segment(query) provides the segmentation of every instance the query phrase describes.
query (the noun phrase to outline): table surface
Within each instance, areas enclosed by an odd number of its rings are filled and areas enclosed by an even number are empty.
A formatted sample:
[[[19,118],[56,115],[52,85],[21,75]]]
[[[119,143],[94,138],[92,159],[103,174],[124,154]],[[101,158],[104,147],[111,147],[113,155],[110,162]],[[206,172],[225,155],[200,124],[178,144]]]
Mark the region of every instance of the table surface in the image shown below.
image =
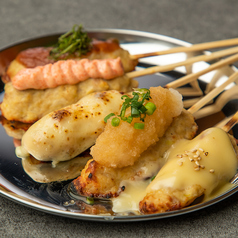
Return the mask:
[[[0,33],[0,48],[25,39],[53,33],[64,32],[71,28],[73,24],[81,24],[86,28],[112,28],[129,29],[152,32],[176,38],[193,43],[198,43],[237,37],[237,16],[238,0],[206,0],[201,1],[191,0],[150,0],[146,1],[138,0],[116,0],[112,1],[104,0],[99,1],[95,0],[43,0],[39,1],[27,0],[23,1],[13,0],[0,0]],[[167,219],[142,222],[120,223],[105,223],[84,221],[55,216],[31,209],[0,196],[0,237],[90,237],[157,237],[237,237],[238,201],[237,194],[224,201],[205,209],[189,214]]]

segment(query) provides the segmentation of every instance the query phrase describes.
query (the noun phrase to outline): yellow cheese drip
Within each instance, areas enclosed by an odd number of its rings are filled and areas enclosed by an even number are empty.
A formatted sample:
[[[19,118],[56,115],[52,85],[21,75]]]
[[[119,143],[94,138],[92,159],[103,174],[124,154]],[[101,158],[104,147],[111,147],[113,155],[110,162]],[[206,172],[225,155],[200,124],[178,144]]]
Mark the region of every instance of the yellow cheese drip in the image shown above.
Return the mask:
[[[154,180],[149,185],[146,190],[147,193],[157,190],[164,187],[170,187],[174,189],[183,189],[192,185],[198,184],[205,188],[205,198],[211,197],[213,192],[222,186],[229,183],[229,180],[235,175],[237,168],[237,161],[236,154],[227,133],[218,128],[211,128],[206,130],[194,139],[190,141],[184,139],[175,143],[166,155],[167,162],[166,163],[159,172]]]

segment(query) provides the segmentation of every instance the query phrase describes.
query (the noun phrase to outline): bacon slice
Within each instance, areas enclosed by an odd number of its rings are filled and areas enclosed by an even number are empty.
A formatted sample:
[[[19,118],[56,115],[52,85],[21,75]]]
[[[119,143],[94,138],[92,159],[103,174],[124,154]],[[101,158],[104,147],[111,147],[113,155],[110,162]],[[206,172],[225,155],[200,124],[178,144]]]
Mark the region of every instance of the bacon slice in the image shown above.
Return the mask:
[[[43,66],[39,66],[35,68],[31,68],[23,69],[16,74],[12,79],[12,83],[15,88],[19,90],[32,89],[41,89],[54,88],[60,85],[71,84],[76,84],[89,78],[100,78],[108,80],[124,75],[124,70],[120,58],[115,59],[95,60],[91,61],[87,59],[78,60],[74,60],[58,61],[52,65],[51,63]]]

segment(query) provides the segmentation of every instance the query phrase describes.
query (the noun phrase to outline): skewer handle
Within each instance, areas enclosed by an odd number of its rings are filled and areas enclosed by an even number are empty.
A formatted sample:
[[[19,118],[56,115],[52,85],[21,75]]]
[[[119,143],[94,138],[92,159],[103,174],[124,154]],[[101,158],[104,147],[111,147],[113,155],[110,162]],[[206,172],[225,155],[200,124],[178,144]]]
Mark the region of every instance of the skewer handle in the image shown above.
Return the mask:
[[[232,117],[222,128],[224,131],[229,132],[232,128],[234,125],[238,123],[238,110]]]
[[[215,48],[224,47],[235,45],[237,45],[238,43],[238,38],[233,38],[235,39],[229,39],[218,41],[208,42],[204,43],[196,44],[189,46],[175,47],[171,49],[167,50],[160,51],[148,53],[132,55],[131,56],[132,59],[137,59],[147,57],[163,55],[168,54],[184,52],[201,51]]]
[[[236,54],[234,55],[229,57],[223,60],[221,60],[211,65],[205,69],[200,71],[199,72],[190,74],[183,77],[170,83],[166,85],[165,86],[165,87],[170,88],[176,88],[191,82],[194,80],[195,80],[200,76],[217,69],[229,64],[233,63],[238,60],[238,54]]]
[[[190,58],[184,61],[179,62],[167,65],[161,66],[156,66],[148,68],[143,70],[130,72],[125,75],[129,78],[131,78],[138,77],[159,72],[164,72],[172,70],[176,68],[177,67],[183,66],[195,63],[195,62],[204,61],[208,62],[209,61],[237,53],[238,53],[238,47],[234,47],[232,48],[215,52],[208,55],[201,55]]]
[[[223,84],[218,87],[214,89],[209,93],[205,96],[199,101],[192,106],[192,107],[188,109],[189,112],[193,114],[206,104],[220,93],[223,91],[226,86],[227,86],[231,83],[235,81],[238,77],[238,71],[237,71],[231,75],[228,79],[228,80],[223,83]]]

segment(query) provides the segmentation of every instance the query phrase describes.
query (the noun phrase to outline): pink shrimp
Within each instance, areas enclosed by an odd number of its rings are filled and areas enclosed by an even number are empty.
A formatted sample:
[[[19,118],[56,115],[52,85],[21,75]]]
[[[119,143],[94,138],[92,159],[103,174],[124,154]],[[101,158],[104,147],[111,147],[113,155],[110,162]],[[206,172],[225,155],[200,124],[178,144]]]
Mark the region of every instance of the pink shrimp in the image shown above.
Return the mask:
[[[80,60],[62,60],[52,64],[51,63],[43,66],[38,66],[34,68],[28,68],[20,70],[11,80],[14,87],[19,90],[32,89],[39,89],[54,88],[60,85],[71,84],[76,84],[89,78],[100,78],[108,80],[124,75],[124,70],[120,58],[115,59],[93,60],[84,59]]]

